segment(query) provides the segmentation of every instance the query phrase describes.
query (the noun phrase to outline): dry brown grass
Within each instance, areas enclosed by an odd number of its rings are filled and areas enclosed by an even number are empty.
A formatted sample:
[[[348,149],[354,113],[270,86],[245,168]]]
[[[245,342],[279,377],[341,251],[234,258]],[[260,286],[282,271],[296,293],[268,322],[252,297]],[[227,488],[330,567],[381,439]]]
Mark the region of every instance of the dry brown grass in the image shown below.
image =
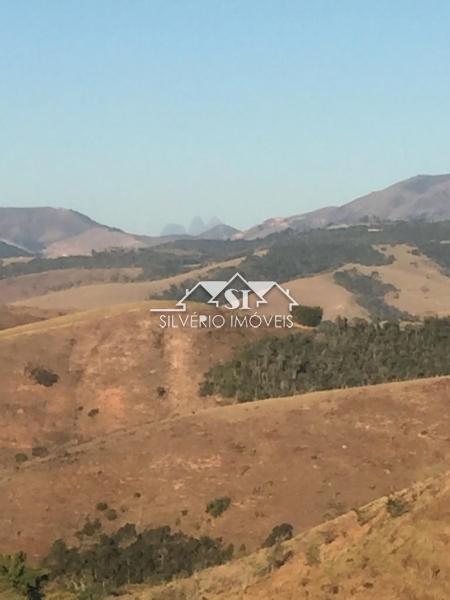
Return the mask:
[[[114,528],[131,521],[142,527],[168,524],[189,533],[215,535],[251,550],[259,546],[275,524],[287,521],[299,532],[417,480],[448,469],[450,463],[448,398],[450,379],[444,378],[321,393],[204,410],[188,416],[189,409],[198,410],[203,401],[192,395],[184,374],[191,374],[208,363],[207,346],[226,342],[223,337],[190,340],[195,351],[186,356],[194,366],[185,371],[167,350],[167,341],[161,341],[162,352],[152,355],[141,323],[133,329],[131,319],[125,328],[115,322],[113,331],[98,323],[96,339],[85,335],[66,360],[62,386],[39,390],[20,379],[23,363],[9,361],[9,372],[18,374],[4,414],[9,414],[2,432],[2,446],[40,445],[50,439],[50,457],[32,460],[17,468],[6,462],[0,482],[1,552],[24,549],[35,558],[44,554],[53,540],[60,537],[75,542],[73,535],[93,513],[97,502],[105,501],[120,511]],[[208,501],[224,494],[232,499],[231,507],[218,519],[210,519],[205,510]],[[84,369],[79,386],[70,391],[78,367]],[[165,383],[169,390],[167,396],[159,397],[154,387]],[[65,354],[50,336],[55,357]],[[85,414],[94,407],[100,410],[94,418]],[[122,354],[113,347],[121,339]],[[81,403],[85,407],[81,416],[76,410]],[[186,416],[172,417],[177,410]],[[103,348],[93,342],[101,338]],[[137,345],[129,345],[138,336]]]
[[[384,282],[393,285],[399,292],[390,292],[385,298],[387,303],[411,314],[421,316],[445,316],[450,315],[450,280],[433,261],[422,255],[417,256],[412,253],[413,247],[404,245],[386,246],[385,254],[394,256],[395,260],[392,264],[378,267],[366,267],[359,265],[355,265],[362,273],[369,274],[373,271],[377,271]]]
[[[130,587],[124,595],[127,600],[244,600],[319,600],[356,598],[363,600],[441,600],[450,597],[450,475],[419,483],[395,495],[395,501],[405,506],[405,512],[399,517],[392,516],[388,509],[389,498],[383,497],[366,506],[306,532],[287,542],[222,566],[198,573],[193,577],[155,588],[144,586]]]
[[[0,463],[11,461],[11,452],[28,451],[34,444],[52,447],[71,441],[85,441],[115,430],[194,411],[215,404],[214,398],[199,398],[198,388],[203,372],[216,361],[230,356],[236,346],[261,336],[263,332],[234,330],[226,333],[218,330],[160,330],[158,314],[150,314],[149,309],[165,303],[155,301],[93,310],[82,313],[72,313],[45,321],[31,323],[0,331],[0,407],[2,411],[2,426],[0,434]],[[29,376],[30,368],[43,367],[60,376],[57,384],[47,388],[38,384]],[[98,418],[88,417],[91,410],[99,410]],[[215,350],[213,355],[210,350],[213,345]]]
[[[422,255],[416,257],[412,252],[414,247],[403,245],[383,246],[383,252],[394,257],[393,264],[381,266],[364,266],[357,263],[346,265],[337,270],[345,270],[356,268],[359,272],[369,275],[375,271],[379,273],[381,280],[394,286],[399,291],[386,294],[385,301],[401,310],[421,317],[434,315],[445,316],[450,314],[450,280],[434,262]],[[333,272],[288,281],[284,286],[289,289],[296,300],[302,304],[323,306],[325,319],[333,320],[338,316],[345,316],[349,318],[368,317],[367,311],[359,305],[354,295],[334,282]]]
[[[309,277],[292,280],[283,285],[288,288],[295,299],[301,304],[312,305],[318,305],[322,307],[324,311],[324,319],[334,320],[339,316],[345,316],[349,318],[363,317],[368,317],[367,311],[358,304],[353,294],[348,291],[334,282],[333,273],[326,273]]]
[[[221,262],[215,263],[180,274],[159,280],[127,283],[113,283],[82,285],[54,292],[46,292],[41,295],[29,296],[22,300],[16,302],[16,304],[44,308],[61,308],[67,310],[86,310],[120,304],[143,301],[166,290],[173,284],[177,285],[190,278],[199,278],[220,267],[236,267],[243,259],[239,258]]]
[[[155,281],[122,283],[106,283],[112,278],[120,276],[137,277],[139,270],[81,270],[59,271],[26,276],[0,281],[0,292],[3,301],[47,309],[82,310],[145,300],[168,289],[173,284],[179,284],[188,278],[198,279],[219,267],[238,266],[242,259],[233,259],[220,263],[215,263],[186,273]],[[376,270],[384,282],[394,285],[399,291],[388,294],[385,301],[408,313],[421,316],[450,314],[450,278],[444,275],[435,263],[423,256],[412,255],[412,247],[399,245],[383,247],[385,253],[396,257],[393,264],[376,267],[367,267],[357,264],[347,264],[342,269],[356,268],[362,273],[369,274]],[[332,272],[289,281],[284,284],[300,304],[321,305],[324,310],[324,318],[334,320],[337,316],[358,317],[368,317],[367,311],[358,304],[354,295],[335,283]],[[274,301],[271,305],[271,312],[275,309],[282,313],[287,313],[286,303]],[[55,291],[58,287],[65,288]]]
[[[20,276],[0,280],[0,304],[8,304],[21,301],[26,305],[28,298],[44,296],[62,290],[69,291],[81,286],[97,283],[105,283],[117,280],[122,281],[136,279],[141,272],[139,268],[121,268],[116,269],[64,269]],[[55,308],[51,306],[41,306],[42,308]]]
[[[0,330],[7,329],[18,326],[41,321],[63,314],[61,311],[49,310],[30,307],[21,307],[9,306],[0,304]]]

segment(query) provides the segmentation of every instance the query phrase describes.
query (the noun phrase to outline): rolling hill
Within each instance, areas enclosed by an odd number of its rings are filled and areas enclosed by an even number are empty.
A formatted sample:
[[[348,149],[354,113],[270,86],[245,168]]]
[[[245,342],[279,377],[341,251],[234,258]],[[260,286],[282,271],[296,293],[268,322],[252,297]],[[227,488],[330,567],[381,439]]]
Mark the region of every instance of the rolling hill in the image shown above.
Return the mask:
[[[215,399],[199,398],[198,388],[203,372],[216,360],[230,356],[234,348],[247,341],[261,337],[261,332],[230,331],[224,340],[219,331],[197,330],[160,330],[158,317],[150,314],[149,308],[157,303],[139,303],[49,318],[49,313],[22,309],[21,318],[38,321],[0,331],[0,401],[3,408],[0,463],[7,465],[18,451],[31,453],[33,446],[57,447],[68,442],[86,441],[115,430],[122,429],[215,405]],[[48,384],[39,380],[39,371],[52,374],[56,380]],[[214,357],[206,348],[215,343],[216,351]],[[9,309],[8,315],[18,313],[17,309]]]
[[[134,247],[145,246],[145,236],[135,236],[116,229],[99,224],[88,217],[76,211],[60,208],[40,207],[28,208],[0,207],[0,238],[9,243],[24,249],[29,253],[55,256],[77,254],[89,254],[94,250],[101,250],[115,246],[128,247]]]
[[[354,269],[368,276],[375,272],[381,281],[391,286],[394,291],[387,292],[384,297],[386,304],[412,315],[423,317],[435,315],[442,316],[450,314],[450,279],[438,264],[417,251],[412,245],[382,245],[384,254],[393,260],[390,264],[375,266],[367,266],[356,262],[310,276],[291,279],[283,284],[301,304],[323,306],[324,318],[332,320],[339,316],[368,318],[370,312],[358,302],[357,295],[346,289],[334,280],[334,272]],[[211,277],[217,269],[240,269],[241,258],[211,263],[204,267],[167,278],[150,281],[132,281],[139,277],[139,269],[71,269],[26,275],[0,280],[0,294],[4,302],[20,305],[47,309],[72,310],[83,310],[122,303],[142,301],[166,291],[173,285],[182,286],[184,281]],[[279,305],[279,311],[286,312],[286,307]]]
[[[297,230],[302,230],[332,226],[346,226],[363,222],[394,221],[409,221],[420,220],[432,222],[450,219],[450,174],[442,175],[419,175],[354,200],[340,207],[330,206],[307,213],[284,218],[276,218],[270,219],[244,232],[235,234],[236,239],[253,239],[266,236],[290,228]]]
[[[449,376],[311,393],[240,404],[217,395],[201,396],[199,387],[207,371],[268,334],[284,336],[287,331],[255,330],[162,329],[148,308],[166,306],[192,280],[223,277],[242,268],[261,280],[283,274],[280,279],[300,303],[322,305],[327,319],[372,316],[364,295],[368,282],[382,290],[381,303],[417,317],[450,315],[449,224],[429,225],[401,224],[372,233],[365,227],[275,235],[262,243],[197,240],[181,240],[146,250],[109,253],[76,259],[43,259],[2,269],[0,284],[0,495],[1,555],[25,550],[32,564],[38,564],[58,538],[72,546],[89,548],[105,534],[113,534],[130,523],[140,532],[164,526],[198,539],[216,538],[235,545],[235,561],[159,588],[135,586],[119,592],[136,600],[176,598],[237,599],[349,598],[398,600],[413,597],[440,600],[448,595],[448,582],[442,575],[450,537],[447,531],[450,455]],[[49,255],[83,248],[84,243],[106,244],[123,234],[75,216],[63,233],[44,231],[33,242]],[[446,177],[389,191],[384,210],[393,205],[395,194],[415,194],[418,209],[421,196],[446,189]],[[297,537],[266,550],[259,550],[274,526],[289,523]],[[225,511],[214,516],[207,507],[225,499]],[[196,304],[191,309],[205,312],[205,305]],[[367,206],[362,200],[350,215]]]
[[[19,257],[26,257],[33,255],[22,248],[13,244],[7,243],[0,240],[0,260]]]
[[[27,256],[38,254],[53,258],[63,256],[84,255],[114,248],[135,249],[163,244],[178,238],[223,240],[230,238],[239,231],[227,225],[211,221],[211,227],[203,229],[198,235],[168,235],[156,236],[136,235],[98,223],[87,216],[76,211],[62,208],[42,207],[0,207],[0,258],[12,256]]]
[[[275,524],[288,520],[298,532],[392,491],[449,468],[447,403],[450,381],[445,378],[319,393],[255,402],[248,405],[217,406],[217,398],[201,399],[197,388],[202,372],[215,360],[227,358],[236,347],[261,334],[256,331],[163,331],[153,326],[145,305],[69,315],[0,332],[2,424],[2,469],[0,476],[2,538],[0,552],[24,550],[35,560],[46,552],[54,540],[62,537],[72,544],[87,519],[96,517],[96,503],[106,502],[118,512],[115,521],[103,523],[103,531],[113,531],[128,522],[144,527],[167,524],[191,534],[217,536],[252,551],[259,546]],[[231,506],[221,518],[213,519],[204,512],[207,502],[224,495],[231,497]],[[57,375],[50,385],[38,384],[36,377]]]
[[[403,599],[442,600],[450,595],[449,563],[450,526],[450,475],[446,474],[405,489],[395,494],[383,497],[303,533],[292,539],[225,565],[206,570],[190,578],[159,587],[130,586],[125,595],[126,600],[166,600],[170,598],[200,598],[207,600],[321,600],[355,598],[361,600],[399,600]]]

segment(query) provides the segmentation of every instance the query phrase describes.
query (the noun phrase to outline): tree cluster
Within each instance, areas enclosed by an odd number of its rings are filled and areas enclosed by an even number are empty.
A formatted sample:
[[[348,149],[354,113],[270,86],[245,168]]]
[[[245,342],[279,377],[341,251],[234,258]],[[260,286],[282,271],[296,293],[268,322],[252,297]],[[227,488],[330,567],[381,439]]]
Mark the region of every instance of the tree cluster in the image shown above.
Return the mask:
[[[323,316],[323,309],[319,306],[315,306],[299,305],[294,307],[292,311],[292,315],[295,321],[300,324],[306,326],[313,327],[317,327],[321,323]]]
[[[52,578],[64,583],[72,580],[86,588],[100,586],[107,592],[126,584],[149,582],[156,583],[167,581],[179,576],[190,576],[194,571],[223,563],[231,559],[234,547],[223,545],[221,540],[207,537],[194,538],[179,532],[172,532],[169,526],[152,529],[147,529],[138,533],[134,525],[127,524],[111,535],[101,534],[96,542],[84,549],[70,548],[61,540],[55,542],[45,562]]]
[[[345,319],[338,319],[335,323],[323,322],[315,331],[295,333],[285,337],[268,337],[239,350],[231,360],[214,366],[205,375],[199,391],[204,395],[217,394],[226,397],[234,397],[242,402],[272,397],[292,395],[310,391],[331,389],[450,374],[450,318],[429,318],[422,324],[410,324],[403,326],[395,322],[368,322],[362,319],[349,322]]]
[[[377,271],[373,271],[370,275],[365,275],[354,268],[349,270],[337,271],[334,275],[334,281],[355,295],[358,303],[367,310],[371,317],[375,319],[393,321],[397,320],[406,321],[415,321],[414,317],[408,313],[400,310],[394,306],[385,302],[385,295],[391,292],[396,292],[397,288],[390,284],[382,282]]]

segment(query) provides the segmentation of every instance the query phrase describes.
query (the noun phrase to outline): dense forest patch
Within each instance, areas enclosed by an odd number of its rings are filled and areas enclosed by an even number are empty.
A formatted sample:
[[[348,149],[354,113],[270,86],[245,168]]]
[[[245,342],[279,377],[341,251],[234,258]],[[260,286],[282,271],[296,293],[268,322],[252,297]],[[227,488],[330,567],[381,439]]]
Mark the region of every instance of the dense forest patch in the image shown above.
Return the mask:
[[[235,397],[241,402],[313,391],[365,385],[450,374],[450,318],[430,318],[422,324],[400,326],[397,322],[371,323],[361,320],[351,323],[344,319],[338,319],[335,323],[323,322],[315,332],[292,334],[284,338],[268,337],[238,351],[232,360],[215,366],[206,373],[200,389],[202,395],[217,394],[227,397]]]
[[[240,273],[249,280],[274,280],[280,282],[284,282],[294,278],[307,276],[340,267],[350,262],[357,262],[364,265],[375,266],[389,264],[392,260],[374,248],[369,235],[357,237],[347,232],[343,236],[343,232],[328,230],[316,230],[300,234],[288,232],[273,239],[266,253],[262,255],[253,254],[245,259],[241,264],[239,268]],[[225,279],[232,274],[230,269],[223,269],[214,274],[214,278]]]

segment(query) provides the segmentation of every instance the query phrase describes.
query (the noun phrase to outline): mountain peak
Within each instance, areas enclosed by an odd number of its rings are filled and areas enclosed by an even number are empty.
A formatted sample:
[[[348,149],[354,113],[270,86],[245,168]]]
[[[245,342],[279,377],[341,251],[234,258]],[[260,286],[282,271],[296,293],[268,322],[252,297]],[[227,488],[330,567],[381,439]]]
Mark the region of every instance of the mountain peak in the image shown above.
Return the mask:
[[[303,230],[327,227],[333,225],[349,225],[361,223],[373,218],[382,221],[394,221],[398,220],[411,221],[419,218],[429,222],[450,219],[450,174],[431,175],[425,174],[421,174],[396,183],[384,189],[372,192],[341,206],[332,206],[315,210],[311,212],[292,216],[285,219],[270,219],[238,236],[247,239],[264,237],[270,234],[290,227],[297,230]]]

